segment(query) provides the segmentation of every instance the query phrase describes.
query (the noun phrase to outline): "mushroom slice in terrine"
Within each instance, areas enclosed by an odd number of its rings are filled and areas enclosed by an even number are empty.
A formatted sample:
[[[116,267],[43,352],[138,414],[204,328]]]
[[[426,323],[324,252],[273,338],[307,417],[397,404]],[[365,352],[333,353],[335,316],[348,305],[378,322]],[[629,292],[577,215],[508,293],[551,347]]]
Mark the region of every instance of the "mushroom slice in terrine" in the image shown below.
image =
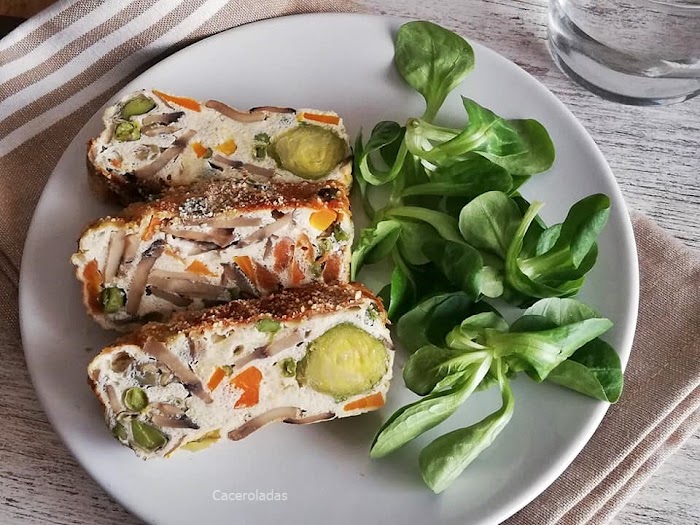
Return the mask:
[[[244,175],[293,182],[308,180],[333,180],[348,187],[351,183],[351,152],[346,131],[341,118],[333,112],[310,109],[298,109],[265,106],[243,111],[217,100],[199,101],[154,90],[143,90],[125,96],[104,111],[104,131],[89,143],[87,157],[89,179],[94,190],[105,197],[117,197],[123,204],[160,194],[166,187],[186,185],[203,178],[229,178]]]
[[[101,219],[87,228],[79,240],[79,250],[70,258],[82,283],[84,303],[90,315],[105,328],[128,330],[138,323],[165,319],[174,310],[199,309],[236,299],[261,296],[289,287],[296,287],[312,282],[345,282],[349,280],[350,251],[353,237],[353,225],[345,188],[334,182],[300,183],[260,182],[246,179],[230,179],[197,183],[190,187],[172,188],[160,199],[145,203],[131,204],[120,216]]]
[[[150,323],[103,350],[88,366],[89,382],[104,408],[107,425],[120,442],[132,448],[143,459],[166,456],[178,448],[197,449],[222,437],[240,440],[266,424],[278,421],[295,424],[305,424],[354,415],[377,409],[383,405],[392,374],[393,350],[383,305],[368,290],[357,284],[313,285],[287,290],[260,299],[240,300],[199,312],[179,312],[167,324]]]

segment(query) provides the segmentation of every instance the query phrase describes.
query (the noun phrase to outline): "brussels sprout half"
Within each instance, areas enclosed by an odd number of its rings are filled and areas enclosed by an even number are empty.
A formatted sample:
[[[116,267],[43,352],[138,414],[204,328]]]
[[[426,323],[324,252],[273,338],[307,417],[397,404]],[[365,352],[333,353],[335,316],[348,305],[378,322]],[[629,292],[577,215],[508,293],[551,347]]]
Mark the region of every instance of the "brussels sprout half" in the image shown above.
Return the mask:
[[[269,148],[269,153],[281,168],[285,169],[302,178],[315,180],[325,176],[342,161],[346,154],[346,145],[342,138],[330,129],[316,125],[302,124],[295,128],[285,132],[274,139]]]
[[[310,343],[306,355],[298,362],[296,374],[298,382],[319,392],[333,396],[338,399],[343,399],[369,391],[376,385],[387,372],[388,356],[384,344],[364,330],[351,323],[342,323],[332,328]]]

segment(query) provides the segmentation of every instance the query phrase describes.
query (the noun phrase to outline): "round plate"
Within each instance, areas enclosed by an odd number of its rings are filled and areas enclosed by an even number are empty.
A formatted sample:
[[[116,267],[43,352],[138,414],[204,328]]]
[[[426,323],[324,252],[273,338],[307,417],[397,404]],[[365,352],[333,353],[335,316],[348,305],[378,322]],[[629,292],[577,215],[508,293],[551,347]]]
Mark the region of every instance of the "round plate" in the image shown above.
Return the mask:
[[[388,404],[380,412],[311,426],[272,425],[241,442],[224,442],[196,454],[181,451],[168,460],[142,461],[114,440],[104,426],[100,408],[86,384],[86,365],[100,348],[115,338],[87,318],[69,259],[84,225],[113,211],[98,203],[87,189],[84,157],[86,140],[100,131],[100,115],[95,115],[69,146],[48,183],[37,208],[26,243],[21,276],[20,305],[25,355],[37,393],[54,427],[83,467],[116,499],[141,518],[154,523],[270,523],[283,520],[287,523],[353,522],[360,523],[496,523],[511,515],[545,489],[567,466],[593,434],[608,406],[550,384],[538,385],[523,377],[514,382],[516,409],[513,419],[491,447],[487,449],[443,495],[435,496],[421,481],[417,463],[418,450],[438,434],[466,425],[494,410],[499,402],[498,392],[477,393],[447,422],[385,460],[369,460],[368,447],[378,426],[398,407],[414,399],[401,380],[401,349]],[[174,54],[133,81],[123,91],[152,87],[201,99],[216,98],[242,108],[266,105],[329,108],[343,116],[351,136],[383,119],[400,121],[423,112],[423,99],[406,86],[393,67],[393,34],[403,21],[375,16],[324,14],[281,18],[252,24],[211,37]],[[605,338],[617,348],[625,364],[629,355],[636,319],[638,295],[638,270],[632,228],[623,199],[605,159],[575,117],[545,88],[517,66],[483,46],[475,44],[476,68],[446,102],[439,119],[456,126],[465,119],[458,95],[464,94],[508,118],[536,118],[546,126],[557,148],[557,162],[548,173],[535,176],[525,187],[524,196],[545,201],[544,220],[561,222],[571,204],[590,193],[603,192],[613,199],[612,215],[599,243],[600,257],[580,296],[616,323]]]

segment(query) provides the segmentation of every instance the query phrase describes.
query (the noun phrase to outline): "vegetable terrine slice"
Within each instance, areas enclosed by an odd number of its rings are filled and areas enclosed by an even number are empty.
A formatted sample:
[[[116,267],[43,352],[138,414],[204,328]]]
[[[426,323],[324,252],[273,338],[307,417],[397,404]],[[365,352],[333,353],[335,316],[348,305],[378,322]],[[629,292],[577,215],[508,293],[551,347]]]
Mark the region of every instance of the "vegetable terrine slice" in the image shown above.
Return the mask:
[[[199,312],[181,312],[174,315],[168,324],[150,323],[103,350],[88,366],[89,382],[104,408],[107,425],[120,442],[132,448],[143,459],[168,456],[178,448],[198,449],[222,437],[239,440],[272,421],[303,424],[356,415],[383,406],[392,374],[393,350],[383,305],[368,291],[358,284],[313,284],[257,299],[240,300]]]
[[[268,106],[242,111],[215,100],[200,102],[190,98],[170,95],[156,90],[143,90],[126,96],[105,110],[103,120],[105,128],[99,136],[89,142],[87,158],[91,187],[104,196],[117,196],[122,203],[138,201],[161,193],[165,187],[186,185],[203,178],[237,177],[242,173],[261,178],[274,178],[289,182],[308,180],[335,180],[348,187],[351,183],[351,152],[346,131],[340,117],[334,113],[320,110],[283,108]]]
[[[84,301],[89,314],[105,328],[127,330],[139,322],[162,320],[174,310],[203,308],[238,298],[254,297],[316,281],[329,283],[348,281],[353,228],[347,195],[344,188],[335,182],[297,183],[261,182],[245,179],[230,179],[196,183],[190,187],[172,188],[160,199],[145,203],[132,204],[120,215],[99,220],[87,228],[79,240],[79,250],[72,257],[78,279],[82,282]]]

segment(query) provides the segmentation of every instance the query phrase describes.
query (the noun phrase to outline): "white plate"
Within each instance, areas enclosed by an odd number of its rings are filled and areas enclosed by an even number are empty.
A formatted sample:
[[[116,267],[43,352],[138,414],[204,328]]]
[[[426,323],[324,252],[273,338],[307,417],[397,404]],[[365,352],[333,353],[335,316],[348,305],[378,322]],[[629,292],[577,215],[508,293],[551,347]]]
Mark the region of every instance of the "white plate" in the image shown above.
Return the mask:
[[[379,461],[368,459],[368,446],[379,425],[395,409],[413,398],[397,375],[386,407],[378,413],[306,427],[273,424],[240,443],[222,443],[198,454],[178,453],[170,460],[143,462],[114,440],[104,426],[100,409],[86,384],[86,365],[96,350],[114,338],[89,321],[81,304],[80,292],[68,260],[86,223],[109,212],[90,195],[86,182],[84,160],[86,140],[100,131],[100,118],[97,114],[76,137],[58,164],[39,202],[25,246],[20,289],[22,332],[27,362],[37,393],[53,425],[80,463],[106,490],[132,512],[153,523],[290,523],[497,523],[531,501],[563,471],[593,434],[608,406],[549,384],[537,385],[524,378],[515,381],[516,415],[498,439],[442,496],[434,496],[423,484],[417,468],[417,453],[426,442],[437,435],[434,430],[390,458]],[[405,120],[406,116],[422,114],[422,99],[405,85],[394,70],[392,35],[402,21],[382,17],[326,14],[273,19],[225,32],[182,50],[150,69],[124,89],[153,87],[202,99],[216,98],[244,108],[272,104],[281,106],[331,108],[343,116],[352,136],[382,119]],[[615,327],[605,338],[617,348],[625,364],[630,351],[636,319],[638,292],[638,269],[632,229],[625,205],[608,165],[586,131],[550,92],[516,65],[475,43],[476,68],[446,102],[441,119],[457,124],[465,118],[457,95],[465,94],[508,118],[536,118],[548,128],[557,149],[557,161],[552,171],[535,177],[526,187],[525,196],[546,201],[544,220],[561,220],[571,203],[590,193],[605,192],[614,203],[609,223],[600,240],[600,258],[581,296],[614,321]],[[477,393],[457,415],[438,429],[439,433],[478,419],[499,405],[497,392]],[[216,501],[224,493],[257,493],[255,501]],[[286,501],[260,501],[259,493],[285,493]]]

